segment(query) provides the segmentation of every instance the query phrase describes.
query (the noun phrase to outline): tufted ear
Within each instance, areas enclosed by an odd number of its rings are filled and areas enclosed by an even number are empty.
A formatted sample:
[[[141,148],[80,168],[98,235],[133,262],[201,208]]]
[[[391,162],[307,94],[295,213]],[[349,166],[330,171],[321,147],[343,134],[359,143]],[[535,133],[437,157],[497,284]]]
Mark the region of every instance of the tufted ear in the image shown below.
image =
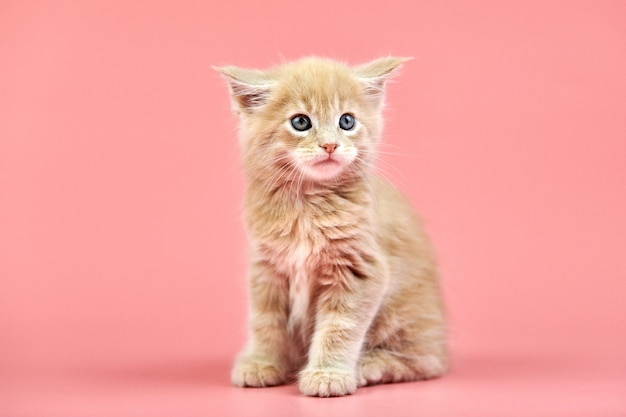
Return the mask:
[[[403,64],[413,58],[395,57],[387,57],[378,59],[354,68],[354,73],[363,86],[365,94],[369,97],[374,105],[381,106],[383,102],[386,82],[392,73],[398,69]]]
[[[218,68],[212,67],[217,71],[221,73],[228,83],[231,95],[233,110],[237,113],[243,112],[246,113],[252,113],[264,105],[267,101],[274,83],[272,80],[268,79],[264,72],[257,70],[243,69],[232,66]]]

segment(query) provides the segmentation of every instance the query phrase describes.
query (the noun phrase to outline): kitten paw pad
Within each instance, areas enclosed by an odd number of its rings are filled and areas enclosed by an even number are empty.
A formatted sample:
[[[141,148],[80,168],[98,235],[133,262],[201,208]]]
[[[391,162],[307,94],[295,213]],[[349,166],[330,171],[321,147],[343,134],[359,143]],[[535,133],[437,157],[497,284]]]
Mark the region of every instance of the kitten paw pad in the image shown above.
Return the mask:
[[[286,377],[284,372],[277,366],[271,362],[255,359],[244,359],[239,360],[236,364],[231,374],[232,383],[236,386],[241,387],[266,387],[279,385],[285,383]]]
[[[307,396],[327,397],[342,396],[354,393],[357,387],[356,381],[352,372],[333,368],[314,368],[312,369],[306,369],[300,373],[299,384],[300,391]]]

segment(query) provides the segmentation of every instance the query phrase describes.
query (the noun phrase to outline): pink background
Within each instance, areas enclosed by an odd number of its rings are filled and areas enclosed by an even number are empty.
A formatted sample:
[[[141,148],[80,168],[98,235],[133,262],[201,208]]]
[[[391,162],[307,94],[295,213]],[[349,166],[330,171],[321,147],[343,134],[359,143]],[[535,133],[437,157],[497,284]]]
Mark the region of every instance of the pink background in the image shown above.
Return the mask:
[[[336,415],[521,416],[626,416],[626,5],[623,1],[415,2],[411,1],[225,2],[170,1],[3,1],[0,5],[0,417],[45,416],[332,416]],[[381,168],[408,194],[423,217],[438,249],[451,325],[453,368],[448,376],[434,381],[367,388],[348,398],[326,400],[301,397],[295,386],[259,390],[231,388],[228,378],[230,364],[246,335],[245,240],[240,211],[243,189],[234,119],[230,115],[226,86],[210,66],[232,64],[261,68],[309,54],[326,55],[357,63],[388,54],[416,57],[389,88],[385,154]]]

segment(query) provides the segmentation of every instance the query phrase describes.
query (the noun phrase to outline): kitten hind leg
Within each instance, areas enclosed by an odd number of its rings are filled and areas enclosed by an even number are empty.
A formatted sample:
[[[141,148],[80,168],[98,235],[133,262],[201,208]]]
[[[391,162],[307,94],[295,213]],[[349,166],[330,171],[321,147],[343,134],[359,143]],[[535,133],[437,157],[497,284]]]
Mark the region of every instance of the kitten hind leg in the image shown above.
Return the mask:
[[[372,385],[384,383],[413,381],[436,378],[444,374],[447,368],[447,356],[444,350],[427,352],[409,348],[405,351],[395,351],[382,348],[375,348],[361,353],[357,367],[357,379],[359,386]]]

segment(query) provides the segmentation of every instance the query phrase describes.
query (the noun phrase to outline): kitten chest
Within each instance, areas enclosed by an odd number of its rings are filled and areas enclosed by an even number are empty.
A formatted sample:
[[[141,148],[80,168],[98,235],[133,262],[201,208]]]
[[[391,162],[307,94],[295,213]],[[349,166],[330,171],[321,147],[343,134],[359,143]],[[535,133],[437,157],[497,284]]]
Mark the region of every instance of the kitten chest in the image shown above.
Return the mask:
[[[334,193],[329,194],[314,201],[305,201],[286,203],[285,198],[278,201],[265,201],[266,204],[256,206],[259,210],[248,214],[248,226],[253,235],[263,261],[276,269],[277,275],[288,281],[289,295],[289,316],[288,325],[291,330],[309,328],[314,316],[312,309],[315,295],[320,286],[332,285],[334,277],[329,277],[328,270],[329,265],[336,264],[349,265],[348,260],[342,254],[351,253],[349,246],[354,244],[367,226],[366,215],[368,204],[359,204]]]
[[[312,304],[312,296],[315,283],[314,265],[317,263],[316,254],[319,250],[311,239],[312,232],[307,233],[303,230],[299,230],[283,242],[285,249],[280,264],[289,281],[289,318],[288,325],[289,329],[293,331],[298,328],[303,329],[307,328],[310,321],[310,317],[309,311]]]

